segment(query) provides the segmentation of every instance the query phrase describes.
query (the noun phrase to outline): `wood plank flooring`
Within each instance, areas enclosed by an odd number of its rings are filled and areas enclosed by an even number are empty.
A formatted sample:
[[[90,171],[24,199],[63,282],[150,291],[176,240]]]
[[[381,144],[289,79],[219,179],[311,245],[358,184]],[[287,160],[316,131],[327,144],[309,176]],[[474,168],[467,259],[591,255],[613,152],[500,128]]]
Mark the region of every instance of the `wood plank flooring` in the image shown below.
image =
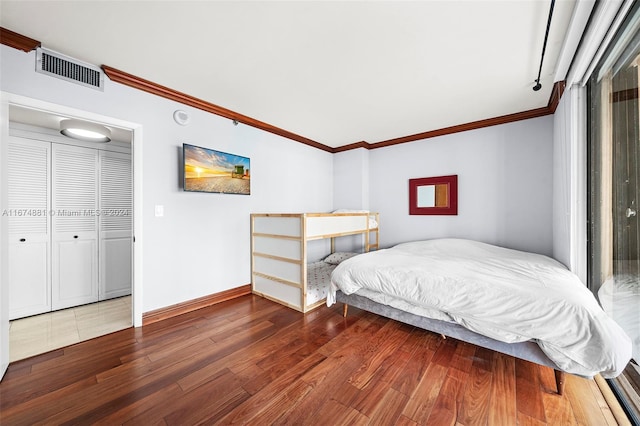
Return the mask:
[[[136,329],[131,328],[11,364],[0,386],[0,425],[66,424],[143,425],[242,424],[340,425],[345,424],[400,425],[616,425],[615,421],[594,381],[568,375],[564,396],[556,396],[553,370],[452,339],[446,338],[350,307],[348,318],[342,318],[342,306],[321,307],[305,315],[259,297],[249,295]]]

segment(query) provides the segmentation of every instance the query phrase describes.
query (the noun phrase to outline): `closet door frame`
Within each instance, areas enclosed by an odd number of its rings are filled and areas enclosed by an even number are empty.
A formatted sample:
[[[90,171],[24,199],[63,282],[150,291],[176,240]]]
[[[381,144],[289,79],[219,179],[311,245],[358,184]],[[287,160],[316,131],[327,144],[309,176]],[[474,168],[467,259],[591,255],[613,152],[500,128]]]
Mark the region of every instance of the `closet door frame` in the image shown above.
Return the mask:
[[[10,109],[15,107],[35,109],[41,112],[100,123],[106,125],[131,130],[133,134],[131,149],[132,158],[134,199],[133,210],[133,233],[134,237],[133,252],[133,299],[132,306],[133,326],[138,327],[142,326],[143,301],[143,249],[144,245],[143,224],[143,181],[142,170],[143,148],[143,126],[139,123],[115,118],[104,115],[7,92],[0,91],[0,209],[7,209],[7,198],[6,194],[7,184],[6,161]],[[8,257],[7,253],[8,243],[8,221],[0,216],[0,378],[4,375],[9,363],[9,332],[8,275],[7,271]],[[58,134],[52,130],[51,134]]]

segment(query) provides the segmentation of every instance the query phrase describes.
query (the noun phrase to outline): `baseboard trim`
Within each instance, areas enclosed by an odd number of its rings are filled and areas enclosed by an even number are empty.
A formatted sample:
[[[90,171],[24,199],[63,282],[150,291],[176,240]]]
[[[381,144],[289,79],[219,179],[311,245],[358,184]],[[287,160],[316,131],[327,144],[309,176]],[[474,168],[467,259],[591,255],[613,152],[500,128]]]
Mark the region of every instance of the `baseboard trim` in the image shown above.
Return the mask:
[[[155,310],[143,313],[143,326],[147,325],[193,311],[249,294],[251,294],[251,284],[247,284],[242,286],[184,302]]]

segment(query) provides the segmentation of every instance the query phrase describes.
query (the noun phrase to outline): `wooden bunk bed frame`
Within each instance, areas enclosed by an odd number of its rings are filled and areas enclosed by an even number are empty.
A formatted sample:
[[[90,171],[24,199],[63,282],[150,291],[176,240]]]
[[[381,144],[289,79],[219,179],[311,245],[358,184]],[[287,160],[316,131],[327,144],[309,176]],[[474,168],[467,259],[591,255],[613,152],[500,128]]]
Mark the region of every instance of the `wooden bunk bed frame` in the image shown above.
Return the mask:
[[[324,304],[326,298],[308,303],[307,268],[307,242],[315,240],[331,238],[331,253],[335,253],[335,238],[353,235],[364,235],[363,252],[379,248],[379,213],[357,213],[273,213],[251,214],[251,252],[252,292],[256,294],[304,313]]]

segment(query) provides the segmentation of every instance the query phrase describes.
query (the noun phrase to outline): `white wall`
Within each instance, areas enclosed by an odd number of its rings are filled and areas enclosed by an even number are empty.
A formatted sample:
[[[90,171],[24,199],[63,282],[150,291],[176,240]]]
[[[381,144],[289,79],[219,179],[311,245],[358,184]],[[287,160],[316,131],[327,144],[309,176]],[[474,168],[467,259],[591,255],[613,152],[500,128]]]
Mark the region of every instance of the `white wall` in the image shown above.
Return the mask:
[[[364,148],[359,148],[334,154],[333,158],[334,176],[333,174],[334,197],[334,205],[336,209],[369,209],[369,151]]]
[[[25,53],[1,45],[1,90],[142,124],[144,131],[143,151],[144,231],[144,312],[250,283],[249,213],[254,212],[284,212],[329,211],[335,208],[368,208],[381,213],[381,244],[385,247],[404,241],[440,237],[462,237],[552,255],[552,117],[544,117],[372,150],[357,149],[334,155],[243,125],[235,126],[228,120],[108,81],[104,92],[88,89],[34,72],[35,52]],[[184,142],[251,157],[252,196],[188,193],[180,190],[179,171],[180,146]],[[459,216],[408,216],[408,178],[459,174]],[[177,108],[186,109],[192,116],[190,125],[182,128],[173,122],[172,113]],[[164,205],[165,217],[154,218],[154,205]]]
[[[290,140],[243,125],[234,126],[229,120],[106,80],[104,93],[35,73],[35,52],[26,53],[1,45],[0,50],[1,90],[11,93],[88,111],[141,124],[143,128],[143,194],[144,257],[143,312],[149,311],[250,283],[250,212],[329,212],[333,206],[333,188],[330,181],[333,171],[333,155]],[[183,192],[180,186],[180,159],[182,142],[251,157],[251,196]],[[191,116],[191,123],[184,128],[173,121],[172,114],[178,108],[188,111]],[[154,205],[164,205],[164,217],[154,217]]]
[[[368,186],[370,210],[380,212],[381,230],[381,247],[388,247],[400,242],[443,237],[467,238],[512,248],[531,251],[548,255],[552,254],[552,136],[553,116],[537,118],[398,145],[370,150],[368,164],[370,175]],[[458,197],[459,211],[457,216],[412,216],[408,214],[408,179],[436,176],[458,174]],[[346,181],[348,174],[336,175],[334,200],[339,200],[346,193],[356,193]]]

